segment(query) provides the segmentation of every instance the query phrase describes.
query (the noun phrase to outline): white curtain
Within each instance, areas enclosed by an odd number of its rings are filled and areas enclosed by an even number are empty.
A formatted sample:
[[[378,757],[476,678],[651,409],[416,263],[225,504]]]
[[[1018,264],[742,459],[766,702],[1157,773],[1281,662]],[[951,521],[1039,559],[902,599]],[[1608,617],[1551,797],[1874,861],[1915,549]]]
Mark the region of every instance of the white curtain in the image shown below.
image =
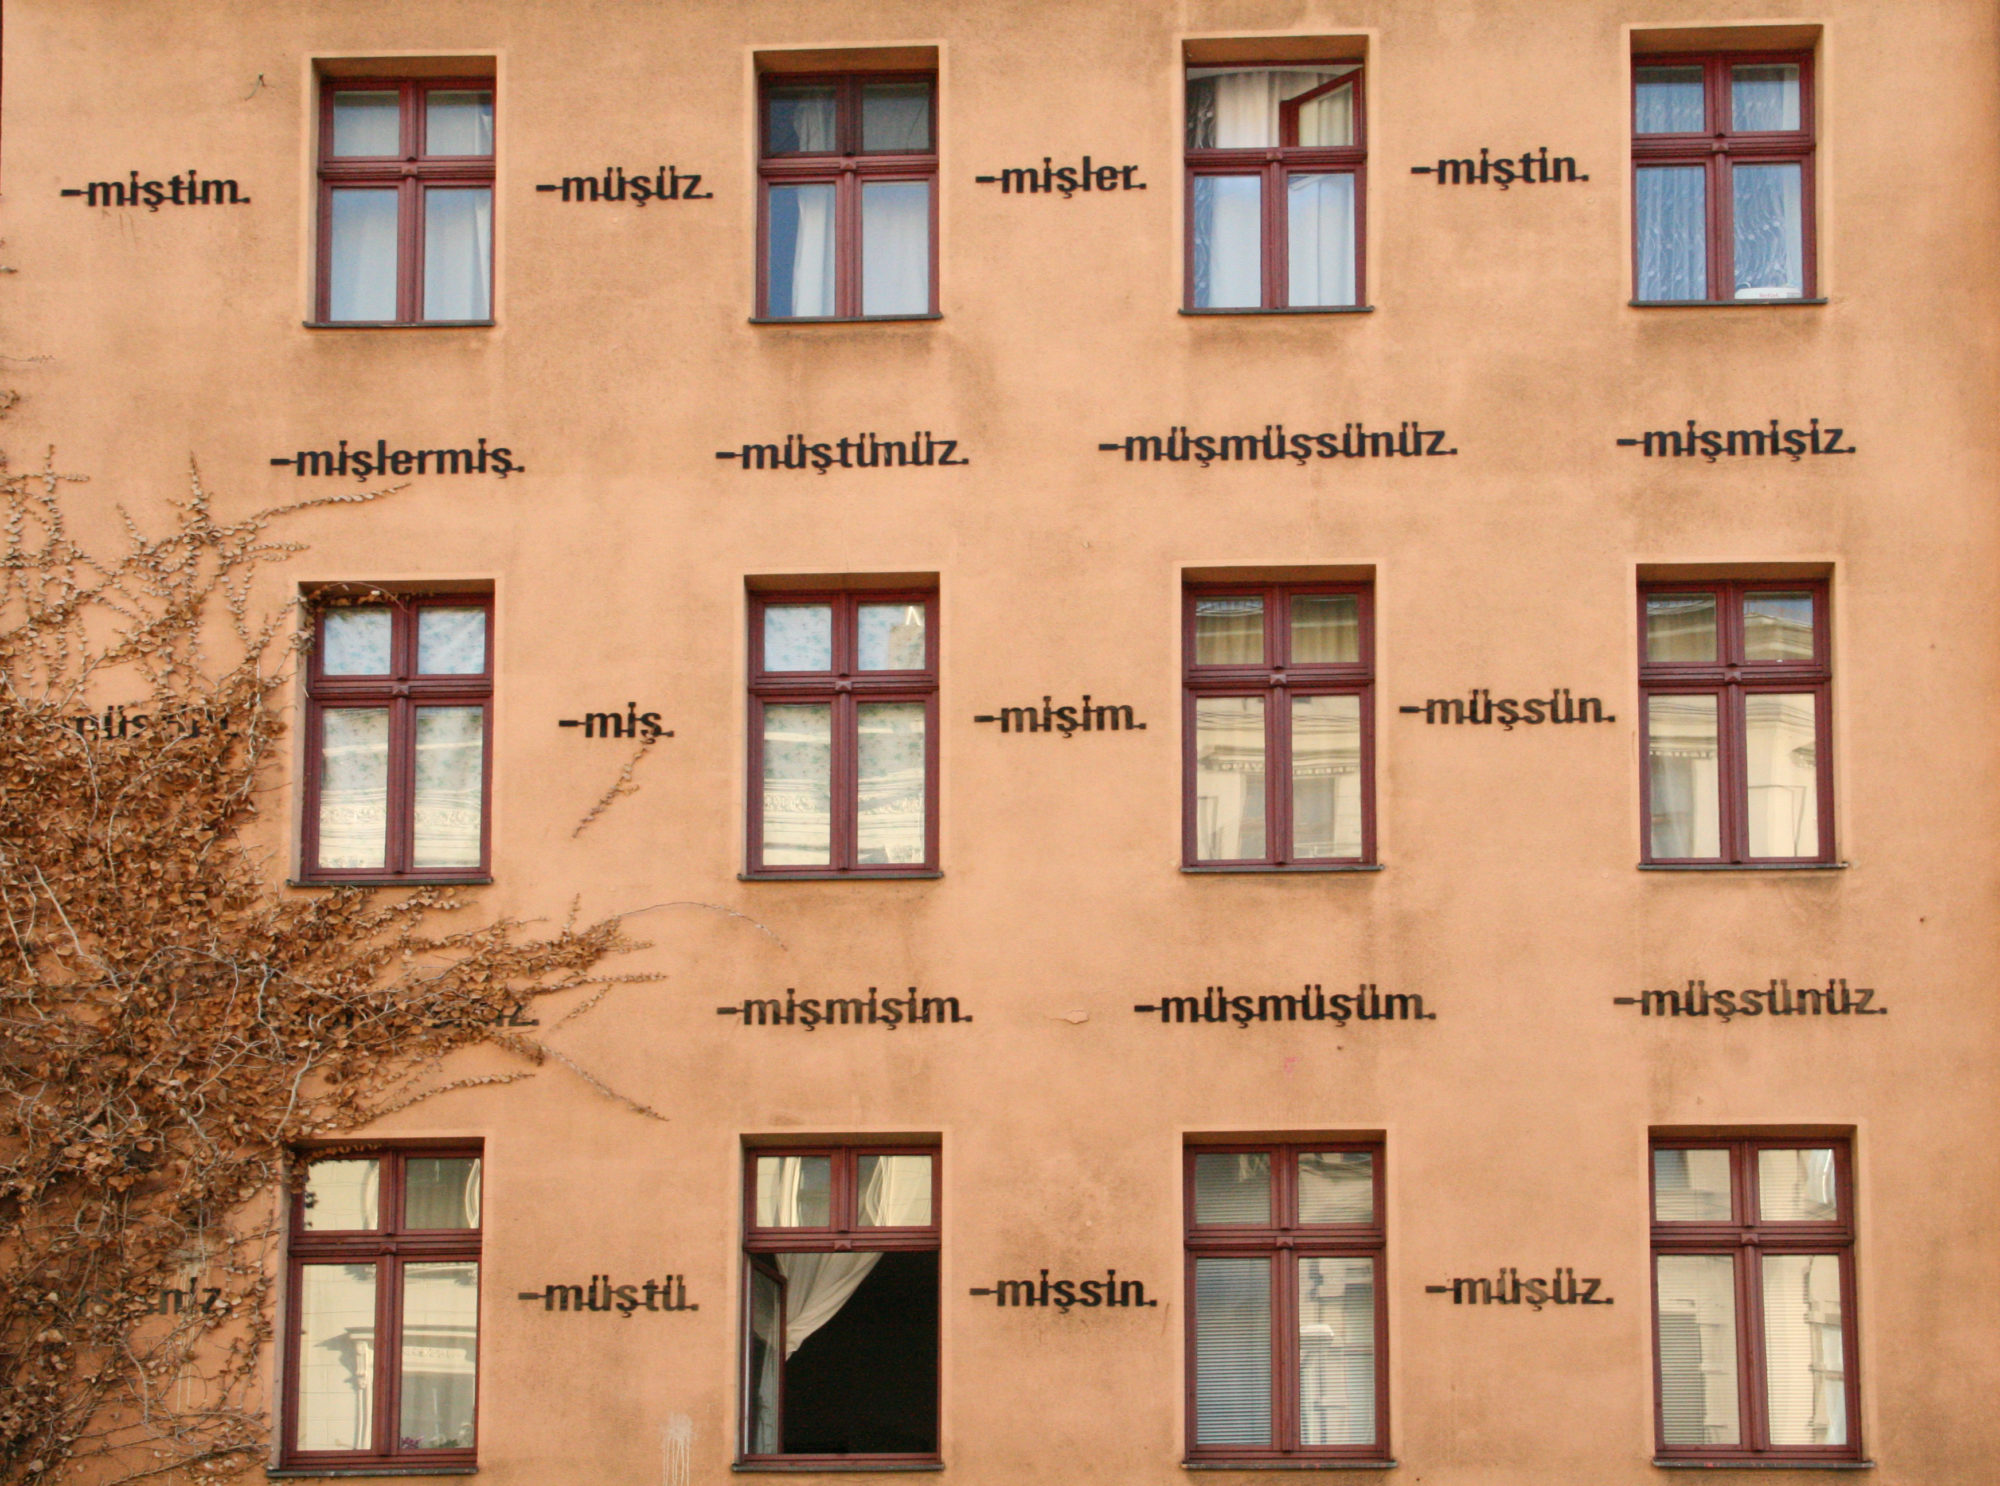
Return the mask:
[[[814,317],[835,315],[833,238],[836,189],[831,183],[772,187],[770,193],[770,314],[775,317]]]
[[[1353,65],[1336,68],[1193,69],[1189,76],[1189,145],[1195,148],[1254,148],[1278,145],[1280,104],[1358,69]],[[1300,145],[1348,145],[1352,140],[1352,90],[1338,90],[1301,109]]]
[[[427,320],[482,320],[491,317],[492,191],[490,187],[471,188],[432,188],[425,192],[425,268],[423,317]]]
[[[1262,305],[1262,179],[1254,175],[1200,175],[1194,179],[1194,301],[1196,308],[1254,308]]]
[[[1355,304],[1355,242],[1354,175],[1342,173],[1291,174],[1287,180],[1289,303],[1292,307],[1341,306]]]
[[[862,311],[863,315],[924,314],[930,310],[930,184],[926,181],[885,181],[865,183],[862,188]]]
[[[398,192],[384,189],[342,189],[331,192],[330,252],[331,268],[329,318],[334,321],[391,321],[397,316]]]
[[[1707,298],[1706,239],[1706,169],[1698,166],[1645,167],[1637,171],[1638,299],[1651,301],[1698,300]]]
[[[1775,164],[1737,165],[1732,170],[1734,238],[1734,295],[1738,299],[1799,298],[1804,292],[1802,165],[1783,161]]]

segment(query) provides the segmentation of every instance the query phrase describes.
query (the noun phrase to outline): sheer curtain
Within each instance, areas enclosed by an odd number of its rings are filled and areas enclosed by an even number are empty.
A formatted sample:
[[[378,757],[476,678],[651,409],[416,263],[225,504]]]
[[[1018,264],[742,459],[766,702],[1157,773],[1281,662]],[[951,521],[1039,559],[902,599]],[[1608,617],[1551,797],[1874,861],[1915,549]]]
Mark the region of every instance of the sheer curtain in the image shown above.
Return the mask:
[[[1354,175],[1343,173],[1290,174],[1287,181],[1289,304],[1295,307],[1351,305],[1355,303],[1355,242]]]
[[[1748,165],[1738,164],[1732,170],[1734,238],[1735,297],[1742,299],[1801,297],[1804,292],[1804,264],[1802,199],[1803,167],[1796,162]]]
[[[483,320],[490,317],[492,250],[492,188],[470,188],[433,188],[425,192],[425,245],[424,318],[428,320]]]
[[[1698,300],[1707,298],[1706,245],[1706,169],[1700,166],[1642,167],[1637,173],[1638,296],[1641,300]]]
[[[1192,69],[1189,75],[1188,144],[1190,148],[1256,148],[1278,145],[1281,103],[1357,70],[1353,65],[1335,68]],[[1346,145],[1352,142],[1352,90],[1337,90],[1301,109],[1300,146]]]
[[[863,315],[922,314],[930,311],[930,183],[926,181],[876,181],[862,185],[862,311]]]
[[[834,232],[836,188],[832,183],[772,186],[769,192],[769,313],[775,317],[831,316],[835,313]]]

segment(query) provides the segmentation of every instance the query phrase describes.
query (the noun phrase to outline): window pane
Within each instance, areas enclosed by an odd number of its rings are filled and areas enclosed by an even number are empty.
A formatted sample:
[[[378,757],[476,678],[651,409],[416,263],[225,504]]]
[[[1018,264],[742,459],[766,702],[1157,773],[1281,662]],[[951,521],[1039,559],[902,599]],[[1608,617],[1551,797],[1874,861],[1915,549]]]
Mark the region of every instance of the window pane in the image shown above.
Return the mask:
[[[1196,1258],[1195,1342],[1196,1398],[1196,1443],[1202,1445],[1268,1445],[1272,1443],[1272,1355],[1270,1259],[1259,1257],[1236,1258]]]
[[[300,1270],[300,1303],[297,1440],[300,1450],[365,1450],[373,1448],[372,1425],[376,1319],[376,1271],[373,1263],[336,1265],[305,1264]]]
[[[1797,131],[1801,126],[1800,91],[1800,67],[1795,64],[1759,64],[1736,66],[1731,69],[1732,130],[1741,131]]]
[[[1293,697],[1291,704],[1291,762],[1293,793],[1293,857],[1299,860],[1360,858],[1363,844],[1361,698],[1353,695]]]
[[[1802,194],[1803,166],[1793,162],[1755,165],[1737,164],[1732,168],[1734,229],[1734,292],[1737,299],[1796,298],[1804,295],[1804,264]]]
[[[1194,1215],[1197,1224],[1266,1225],[1272,1223],[1272,1176],[1269,1155],[1262,1153],[1208,1152],[1195,1155],[1194,1188]]]
[[[1661,1222],[1700,1222],[1725,1223],[1733,1220],[1731,1164],[1730,1151],[1719,1149],[1656,1149],[1653,1154],[1655,1220]]]
[[[926,664],[925,607],[920,601],[887,604],[863,604],[858,607],[858,669],[863,671],[922,670]]]
[[[1261,665],[1265,659],[1264,636],[1264,599],[1255,596],[1206,598],[1195,600],[1195,665]]]
[[[1759,1215],[1764,1222],[1833,1222],[1839,1219],[1833,1149],[1827,1148],[1762,1149],[1758,1153]]]
[[[1291,174],[1287,179],[1287,203],[1289,284],[1288,305],[1295,307],[1351,305],[1355,303],[1355,250],[1354,177],[1351,173]]]
[[[827,85],[775,87],[766,91],[768,154],[831,152],[835,147],[836,108],[834,87]]]
[[[1203,697],[1196,700],[1195,770],[1196,856],[1201,861],[1260,859],[1266,857],[1265,698],[1253,697]]]
[[[329,609],[321,615],[319,636],[322,669],[325,675],[385,675],[391,673],[391,612],[385,607]]]
[[[770,704],[763,707],[762,863],[768,866],[830,865],[830,791],[831,707],[824,703],[805,704]]]
[[[930,185],[928,181],[863,182],[862,191],[862,311],[863,315],[926,314],[931,310]]]
[[[1717,658],[1716,598],[1711,594],[1689,593],[1650,595],[1646,601],[1646,661],[1662,663],[1713,663]]]
[[[1368,1152],[1338,1152],[1334,1153],[1304,1153],[1299,1156],[1297,1174],[1300,1224],[1368,1223],[1374,1217],[1373,1157]]]
[[[1352,664],[1360,661],[1359,598],[1350,594],[1295,595],[1289,602],[1290,638],[1290,661],[1291,665],[1332,664]]]
[[[401,154],[399,93],[393,91],[338,91],[334,94],[332,154],[336,157],[372,156],[391,157]]]
[[[1367,1258],[1302,1257],[1298,1261],[1300,1430],[1303,1447],[1373,1443],[1376,1425],[1375,1308],[1374,1262]]]
[[[411,1157],[405,1161],[405,1208],[403,1227],[417,1229],[474,1229],[480,1225],[481,1187],[481,1161],[475,1157],[425,1158]]]
[[[930,149],[930,85],[926,82],[865,84],[862,88],[862,151],[867,152],[924,152]]]
[[[425,675],[482,674],[486,671],[486,615],[483,608],[454,608],[426,607],[418,610],[418,672]]]
[[[1733,1258],[1727,1255],[1656,1255],[1658,1318],[1657,1343],[1661,1384],[1661,1434],[1665,1444],[1684,1446],[1739,1444],[1738,1372]]]
[[[862,865],[921,864],[926,856],[926,705],[920,702],[861,703],[856,707],[858,736],[857,862]]]
[[[1262,185],[1260,177],[1203,175],[1195,177],[1193,205],[1194,259],[1193,303],[1196,308],[1252,308],[1262,306]]]
[[[1643,67],[1636,69],[1634,132],[1640,134],[1701,132],[1705,128],[1704,68],[1697,66]]]
[[[1187,87],[1187,143],[1189,148],[1265,148],[1280,144],[1281,104],[1359,69],[1353,65],[1330,68],[1190,68]],[[1353,89],[1349,87],[1333,91],[1299,108],[1299,144],[1304,145],[1345,145],[1353,143]]]
[[[425,320],[482,320],[490,318],[492,246],[491,187],[433,188],[426,191],[424,309]]]
[[[398,192],[388,189],[342,189],[331,191],[329,317],[333,321],[394,321],[397,317],[398,221]]]
[[[484,708],[479,706],[418,708],[416,712],[413,864],[417,869],[478,867],[481,857],[483,793]]]
[[[1841,1259],[1833,1255],[1766,1255],[1762,1257],[1763,1313],[1769,1438],[1772,1446],[1839,1446],[1847,1443]]]
[[[1302,147],[1331,147],[1352,145],[1354,141],[1354,87],[1350,84],[1335,88],[1301,105],[1298,110],[1297,144]],[[1287,97],[1297,96],[1297,92],[1288,91]]]
[[[401,1449],[471,1448],[474,1444],[479,1266],[476,1260],[444,1262],[414,1262],[403,1265],[400,1414],[397,1443]]]
[[[323,710],[318,812],[318,867],[329,869],[378,869],[386,866],[386,843],[389,711],[385,708],[339,708]]]
[[[305,1231],[343,1231],[376,1229],[380,1226],[379,1211],[380,1163],[375,1159],[317,1160],[308,1166],[302,1204]]]
[[[489,156],[493,154],[493,93],[489,90],[433,90],[426,94],[426,154],[433,156]]]
[[[1748,791],[1749,856],[1756,857],[1811,857],[1819,855],[1816,697],[1813,693],[1787,694],[1752,693],[1744,698],[1746,767]]]
[[[927,1226],[932,1220],[932,1158],[926,1155],[862,1155],[858,1162],[858,1226],[863,1228]]]
[[[1750,593],[1744,598],[1744,625],[1745,659],[1752,662],[1812,661],[1815,651],[1813,595],[1809,593]]]
[[[824,604],[808,605],[773,605],[764,609],[763,666],[766,671],[829,671],[832,667],[832,608]]]
[[[835,314],[834,273],[834,230],[835,186],[829,183],[769,187],[768,196],[767,314],[772,317],[823,317]]]
[[[1650,855],[1657,859],[1713,858],[1719,856],[1718,737],[1717,698],[1713,695],[1654,695],[1647,698],[1650,817]]]
[[[1706,168],[1701,166],[1647,166],[1636,170],[1638,269],[1637,298],[1648,301],[1701,300],[1707,298],[1706,239]]]
[[[756,1224],[760,1227],[826,1227],[831,1225],[830,1189],[831,1183],[831,1159],[826,1156],[760,1156],[756,1162]]]
[[[747,1435],[749,1452],[760,1454],[776,1453],[780,1448],[779,1421],[782,1360],[780,1336],[784,1306],[781,1278],[759,1266],[750,1270],[750,1329],[748,1367]]]
[[[812,1252],[779,1254],[774,1263],[786,1281],[784,1360],[782,1366],[779,1449],[789,1455],[927,1454],[936,1452],[939,1339],[939,1254],[935,1248],[922,1252]]]

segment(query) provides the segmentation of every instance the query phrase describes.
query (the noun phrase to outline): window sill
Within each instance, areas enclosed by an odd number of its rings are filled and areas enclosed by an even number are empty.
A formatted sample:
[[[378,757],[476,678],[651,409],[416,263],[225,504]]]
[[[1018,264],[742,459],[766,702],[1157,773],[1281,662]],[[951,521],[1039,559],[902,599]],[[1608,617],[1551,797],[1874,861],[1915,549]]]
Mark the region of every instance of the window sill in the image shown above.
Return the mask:
[[[797,325],[853,325],[936,321],[944,318],[940,312],[921,314],[836,317],[771,317],[751,316],[748,322],[754,325],[792,326]]]
[[[409,877],[321,879],[288,879],[284,886],[295,889],[331,889],[345,887],[379,888],[490,885],[496,880],[491,876],[469,877]]]
[[[397,1463],[348,1467],[329,1466],[269,1467],[264,1472],[269,1479],[353,1478],[358,1477],[471,1475],[479,1472],[479,1466],[464,1464],[406,1465]]]
[[[1876,1461],[1755,1460],[1721,1460],[1711,1461],[1670,1458],[1656,1458],[1651,1463],[1661,1469],[1732,1470],[1748,1469],[1857,1471],[1876,1469]]]
[[[1637,870],[1649,872],[1690,873],[1713,872],[1831,872],[1847,870],[1852,866],[1847,861],[1834,862],[1760,863],[1638,863]]]
[[[734,1462],[730,1468],[736,1473],[870,1473],[893,1472],[940,1472],[945,1468],[942,1460],[874,1461],[845,1461],[836,1459],[820,1458],[795,1462],[783,1461]]]
[[[1645,309],[1682,308],[1769,308],[1828,305],[1831,301],[1822,297],[1810,298],[1739,299],[1684,301],[1653,301],[1629,300],[1628,307]]]
[[[1185,875],[1266,875],[1352,873],[1375,873],[1385,870],[1382,863],[1313,863],[1278,865],[1252,864],[1217,864],[1183,865],[1178,870]]]
[[[737,880],[744,882],[769,883],[795,882],[846,881],[880,882],[937,880],[945,876],[940,869],[904,872],[845,872],[737,873]]]
[[[319,330],[418,330],[476,328],[494,328],[497,321],[487,320],[396,322],[323,322],[307,321],[301,323],[305,328]]]
[[[1341,1471],[1376,1471],[1396,1469],[1401,1463],[1394,1459],[1382,1460],[1271,1460],[1237,1461],[1182,1460],[1181,1467],[1185,1470],[1230,1470]]]
[[[1196,317],[1264,315],[1333,315],[1374,313],[1375,307],[1371,305],[1338,306],[1263,308],[1181,308],[1178,312],[1181,316]]]

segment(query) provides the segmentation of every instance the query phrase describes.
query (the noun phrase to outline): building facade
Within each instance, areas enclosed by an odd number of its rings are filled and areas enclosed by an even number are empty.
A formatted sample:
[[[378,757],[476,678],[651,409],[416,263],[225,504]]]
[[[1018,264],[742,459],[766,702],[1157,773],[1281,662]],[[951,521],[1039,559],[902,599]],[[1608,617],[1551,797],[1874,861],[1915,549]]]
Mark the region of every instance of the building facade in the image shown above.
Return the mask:
[[[322,612],[267,844],[293,884],[459,882],[490,915],[635,914],[637,983],[566,1025],[557,1000],[524,1011],[552,1047],[665,1119],[645,1119],[560,1069],[419,1104],[309,1175],[288,1253],[270,1390],[280,1474],[480,1474],[500,1484],[940,1469],[964,1483],[1177,1481],[1183,1469],[1369,1471],[1442,1486],[1642,1483],[1664,1469],[1868,1471],[1885,1486],[1969,1486],[1992,1478],[1996,1171],[1994,608],[2000,22],[1988,4],[1377,0],[653,5],[512,0],[137,7],[94,0],[8,0],[5,35],[6,361],[15,454],[49,445],[111,493],[172,489],[192,451],[224,511],[398,483],[393,499],[301,519],[309,548],[264,595],[375,594]],[[575,831],[642,744],[634,794]]]

